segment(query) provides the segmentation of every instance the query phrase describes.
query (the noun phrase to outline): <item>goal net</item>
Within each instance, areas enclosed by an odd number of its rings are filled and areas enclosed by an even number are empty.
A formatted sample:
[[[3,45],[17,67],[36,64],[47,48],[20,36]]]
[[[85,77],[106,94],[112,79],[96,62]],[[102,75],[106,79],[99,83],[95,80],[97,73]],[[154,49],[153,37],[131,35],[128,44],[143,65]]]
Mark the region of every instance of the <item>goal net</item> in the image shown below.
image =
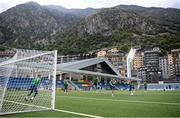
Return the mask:
[[[5,61],[0,63],[0,115],[7,114],[26,112],[35,111],[40,111],[45,110],[54,109],[55,101],[55,92],[56,74],[57,52],[58,51],[52,51],[44,52],[46,51],[26,50],[17,50],[15,55],[14,56],[11,60]]]

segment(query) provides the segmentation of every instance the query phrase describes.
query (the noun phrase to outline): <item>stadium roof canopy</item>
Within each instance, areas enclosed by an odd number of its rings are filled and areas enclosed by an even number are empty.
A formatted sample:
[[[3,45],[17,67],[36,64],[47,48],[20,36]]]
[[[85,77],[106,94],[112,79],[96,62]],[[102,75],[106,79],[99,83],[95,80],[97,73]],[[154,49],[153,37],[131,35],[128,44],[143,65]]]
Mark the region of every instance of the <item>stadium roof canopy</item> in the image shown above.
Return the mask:
[[[99,57],[96,58],[88,59],[77,61],[65,63],[57,64],[57,74],[60,73],[58,74],[65,73],[76,73],[88,75],[102,76],[112,78],[127,80],[133,80],[140,81],[141,79],[131,77],[131,78],[121,76],[120,74],[108,60],[107,58]],[[98,67],[97,68],[97,63],[100,66]]]

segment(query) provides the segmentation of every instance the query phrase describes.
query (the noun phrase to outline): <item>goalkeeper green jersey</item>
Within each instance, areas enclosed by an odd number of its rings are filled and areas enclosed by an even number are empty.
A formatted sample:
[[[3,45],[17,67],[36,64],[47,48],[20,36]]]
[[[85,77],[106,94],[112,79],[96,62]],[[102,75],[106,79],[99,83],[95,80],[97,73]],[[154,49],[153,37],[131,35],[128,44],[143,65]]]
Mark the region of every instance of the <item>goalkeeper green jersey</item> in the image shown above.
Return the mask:
[[[64,83],[64,87],[67,88],[68,86],[68,84],[66,80]]]
[[[41,78],[39,77],[37,77],[33,79],[32,82],[33,85],[38,85],[40,82]]]
[[[113,80],[110,80],[109,84],[111,85],[109,86],[113,86],[114,82],[113,84]]]

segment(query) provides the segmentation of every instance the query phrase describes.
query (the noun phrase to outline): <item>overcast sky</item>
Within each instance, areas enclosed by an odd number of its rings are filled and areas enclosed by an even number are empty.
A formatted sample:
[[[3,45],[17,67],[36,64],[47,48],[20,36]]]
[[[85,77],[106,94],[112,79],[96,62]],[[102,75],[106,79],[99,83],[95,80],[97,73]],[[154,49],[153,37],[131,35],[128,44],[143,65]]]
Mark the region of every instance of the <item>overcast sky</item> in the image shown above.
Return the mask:
[[[67,8],[85,8],[89,7],[98,8],[107,7],[111,7],[122,4],[127,5],[136,5],[148,7],[162,7],[166,8],[168,7],[175,8],[179,8],[180,10],[180,0],[0,0],[0,13],[18,4],[20,4],[31,1],[34,1],[42,5],[60,5]]]

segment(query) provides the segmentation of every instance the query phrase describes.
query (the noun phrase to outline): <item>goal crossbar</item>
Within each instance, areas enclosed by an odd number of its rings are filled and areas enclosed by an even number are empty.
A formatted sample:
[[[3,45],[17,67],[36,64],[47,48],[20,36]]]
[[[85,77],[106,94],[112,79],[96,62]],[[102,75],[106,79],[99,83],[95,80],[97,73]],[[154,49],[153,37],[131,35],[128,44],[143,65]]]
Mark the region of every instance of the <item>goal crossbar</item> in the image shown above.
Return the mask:
[[[53,53],[54,52],[58,52],[56,51],[53,51],[45,53],[34,55],[35,56],[31,56],[24,58],[20,59],[16,59],[5,61],[0,63],[0,66],[11,64],[17,62],[29,59],[37,57],[44,55]]]

